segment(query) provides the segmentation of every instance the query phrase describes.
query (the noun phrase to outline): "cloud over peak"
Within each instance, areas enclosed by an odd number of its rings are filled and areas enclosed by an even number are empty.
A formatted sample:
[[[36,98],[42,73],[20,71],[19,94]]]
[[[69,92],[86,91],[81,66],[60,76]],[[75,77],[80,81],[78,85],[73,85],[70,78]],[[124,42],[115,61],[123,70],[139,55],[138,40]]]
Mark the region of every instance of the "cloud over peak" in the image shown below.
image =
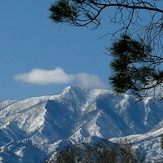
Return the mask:
[[[98,76],[86,73],[69,74],[65,73],[65,72],[62,68],[58,67],[52,70],[36,69],[32,69],[30,72],[18,74],[14,76],[14,79],[21,82],[33,84],[37,85],[41,85],[58,84],[69,84],[73,83],[79,85],[80,85],[86,88],[104,88],[106,87],[104,83],[100,80]]]

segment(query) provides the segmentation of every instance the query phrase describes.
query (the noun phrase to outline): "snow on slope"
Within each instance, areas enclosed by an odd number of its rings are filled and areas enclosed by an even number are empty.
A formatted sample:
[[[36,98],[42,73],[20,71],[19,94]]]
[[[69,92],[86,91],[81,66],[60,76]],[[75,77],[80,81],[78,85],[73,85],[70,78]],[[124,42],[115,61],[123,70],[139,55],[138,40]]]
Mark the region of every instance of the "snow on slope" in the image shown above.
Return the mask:
[[[163,119],[163,102],[155,102],[149,99],[142,103],[137,102],[133,97],[126,95],[116,96],[112,91],[95,89],[91,90],[83,89],[79,87],[67,87],[61,94],[52,96],[35,97],[22,100],[9,100],[0,102],[0,155],[3,159],[3,162],[33,162],[37,163],[46,158],[49,154],[53,153],[59,142],[65,141],[69,140],[74,143],[79,143],[83,141],[90,141],[92,136],[97,136],[101,138],[112,138],[136,134],[143,134],[143,138],[148,136],[148,132],[160,132],[159,134],[163,133],[162,129]],[[141,143],[138,140],[139,136],[134,136],[136,145]],[[148,152],[154,149],[147,149]],[[159,148],[157,142],[156,144],[157,148]],[[158,150],[154,151],[158,154]],[[26,161],[28,157],[30,161]],[[32,151],[33,154],[29,156]]]
[[[139,149],[146,157],[146,162],[153,162],[157,161],[161,163],[163,162],[163,151],[160,147],[160,144],[161,136],[163,133],[163,128],[160,128],[160,129],[143,134],[132,135],[124,137],[118,138],[113,138],[109,139],[110,141],[115,142],[123,141],[127,140],[128,142],[133,144],[133,148],[135,149]]]

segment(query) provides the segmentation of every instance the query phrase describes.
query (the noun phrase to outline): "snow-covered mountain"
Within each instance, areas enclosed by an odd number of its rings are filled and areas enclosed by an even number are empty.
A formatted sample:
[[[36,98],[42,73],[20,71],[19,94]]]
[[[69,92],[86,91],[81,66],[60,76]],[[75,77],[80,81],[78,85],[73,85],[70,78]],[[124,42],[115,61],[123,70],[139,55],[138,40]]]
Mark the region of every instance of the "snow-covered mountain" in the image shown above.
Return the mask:
[[[5,163],[16,163],[20,162],[27,163],[38,163],[42,162],[55,151],[58,145],[64,144],[64,142],[69,141],[73,143],[87,142],[91,141],[93,137],[98,137],[108,139],[115,142],[120,137],[126,136],[134,145],[134,148],[140,148],[146,152],[147,160],[161,159],[163,163],[163,152],[160,148],[160,135],[163,134],[163,101],[155,101],[149,98],[141,102],[136,101],[134,97],[127,95],[116,96],[112,91],[108,90],[93,89],[91,90],[85,89],[75,86],[66,88],[61,94],[50,96],[34,97],[21,100],[8,100],[0,102],[0,160]]]

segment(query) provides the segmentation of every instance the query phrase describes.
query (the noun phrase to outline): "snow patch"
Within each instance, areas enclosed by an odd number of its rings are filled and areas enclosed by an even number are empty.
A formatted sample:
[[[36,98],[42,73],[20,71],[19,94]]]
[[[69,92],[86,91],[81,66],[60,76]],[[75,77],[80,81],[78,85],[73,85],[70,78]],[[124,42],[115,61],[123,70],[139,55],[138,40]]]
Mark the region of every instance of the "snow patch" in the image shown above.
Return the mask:
[[[22,160],[26,158],[29,152],[34,153],[29,158],[31,163],[39,163],[35,160],[37,155],[39,157],[39,161],[55,152],[58,146],[62,144],[66,141],[70,141],[71,143],[88,142],[94,137],[98,137],[106,139],[111,138],[115,138],[111,140],[119,140],[114,137],[122,137],[126,136],[133,143],[135,148],[139,148],[143,149],[147,156],[148,160],[152,158],[161,158],[163,155],[162,151],[159,146],[160,142],[160,134],[163,134],[163,102],[153,102],[152,99],[147,99],[142,103],[138,103],[132,96],[126,95],[116,96],[111,90],[94,89],[92,90],[79,87],[67,87],[61,94],[50,96],[34,97],[22,100],[7,100],[3,102],[0,102],[0,146],[2,150],[0,152],[0,158],[3,158],[3,162],[8,162],[8,157],[10,158],[12,163],[16,163],[16,159],[18,158]]]

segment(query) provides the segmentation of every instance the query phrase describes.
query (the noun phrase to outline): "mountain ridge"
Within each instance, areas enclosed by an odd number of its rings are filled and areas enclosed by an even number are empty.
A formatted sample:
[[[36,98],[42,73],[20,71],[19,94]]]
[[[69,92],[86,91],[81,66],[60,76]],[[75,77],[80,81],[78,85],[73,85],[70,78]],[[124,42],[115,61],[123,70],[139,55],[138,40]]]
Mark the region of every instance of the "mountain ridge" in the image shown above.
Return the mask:
[[[149,98],[141,103],[137,102],[134,97],[124,94],[117,97],[111,90],[93,89],[85,89],[77,86],[66,87],[61,94],[49,96],[33,97],[20,100],[8,100],[0,102],[0,139],[1,137],[0,146],[1,150],[0,155],[5,163],[6,158],[5,152],[9,155],[13,162],[20,159],[20,162],[26,159],[26,155],[25,154],[28,148],[36,151],[37,157],[41,153],[42,157],[39,159],[46,157],[43,155],[48,155],[55,152],[58,142],[70,141],[74,143],[80,143],[84,141],[88,142],[95,136],[101,138],[108,139],[140,134],[144,135],[150,132],[155,132],[159,131],[162,132],[163,116],[163,102],[156,102]],[[30,162],[36,162],[36,157],[34,155]]]

